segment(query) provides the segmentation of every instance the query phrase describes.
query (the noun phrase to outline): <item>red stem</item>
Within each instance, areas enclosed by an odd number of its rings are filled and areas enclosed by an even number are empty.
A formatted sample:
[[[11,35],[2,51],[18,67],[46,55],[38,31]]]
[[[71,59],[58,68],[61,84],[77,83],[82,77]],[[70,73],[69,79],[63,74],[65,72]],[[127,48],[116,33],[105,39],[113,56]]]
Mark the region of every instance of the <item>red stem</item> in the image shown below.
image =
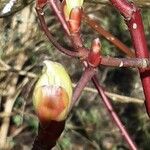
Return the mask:
[[[136,57],[139,58],[149,58],[149,54],[146,41],[142,19],[140,12],[140,10],[132,3],[127,2],[129,1],[123,0],[110,0],[115,7],[123,14],[125,18],[131,35],[133,44],[136,52]],[[140,75],[142,82],[143,87],[145,96],[145,103],[147,111],[147,112],[150,118],[150,71],[148,70],[145,71],[141,69],[139,69]]]
[[[136,52],[136,56],[139,58],[149,58],[149,54],[148,50],[145,36],[144,31],[144,29],[141,16],[139,8],[133,15],[131,20],[128,23],[128,27],[129,27],[132,39]],[[147,111],[147,112],[150,118],[150,70],[144,71],[141,69],[139,69],[143,87],[146,100],[145,99],[145,103]],[[133,29],[134,25],[137,25],[137,28],[135,29]]]
[[[130,19],[132,15],[134,10],[134,6],[133,3],[129,3],[128,0],[110,0],[111,2],[114,6],[115,7],[116,7],[118,11],[119,9],[119,11],[122,15],[126,17],[126,19]]]
[[[56,0],[48,0],[48,4],[52,7],[59,20],[60,21],[62,26],[63,26],[64,29],[68,36],[69,34],[70,36],[70,32],[67,25],[66,21],[64,19],[62,12],[62,10],[59,10],[58,5],[58,1]]]
[[[72,100],[72,104],[70,110],[71,110],[74,105],[79,98],[83,90],[87,84],[91,79],[95,73],[96,69],[91,67],[87,67],[86,69],[85,67],[85,70],[82,75],[81,78],[78,83],[74,90]]]
[[[36,8],[37,14],[38,14],[38,18],[40,21],[40,22],[42,29],[51,43],[58,49],[60,49],[58,50],[65,54],[69,56],[76,57],[74,56],[79,56],[79,53],[74,51],[69,51],[71,50],[66,49],[59,44],[52,35],[48,29],[48,28],[45,21],[43,14],[43,11],[40,9]]]
[[[146,70],[150,69],[150,59],[146,58],[122,58],[106,57],[101,57],[101,60],[100,65],[103,65],[113,67],[137,67],[142,68]]]
[[[104,91],[101,87],[98,82],[98,80],[96,76],[95,75],[92,79],[93,82],[99,94],[102,98],[102,100],[106,107],[110,115],[120,130],[123,136],[129,145],[131,149],[132,150],[137,150],[137,146],[136,145],[132,140],[130,136],[122,123],[119,118],[117,114],[113,108],[111,103],[104,92]]]
[[[38,16],[38,20],[39,18],[42,29],[45,33],[50,42],[60,51],[65,54],[69,56],[76,57],[80,57],[82,60],[82,58],[86,59],[88,56],[89,50],[84,47],[81,46],[83,46],[81,38],[79,34],[80,33],[78,33],[74,35],[70,35],[71,38],[74,43],[74,48],[78,48],[75,50],[77,51],[71,50],[66,49],[59,44],[52,35],[48,29],[48,28],[45,21],[42,10],[38,9],[36,9]],[[130,58],[132,59],[124,58],[118,58],[106,57],[102,57],[101,63],[99,63],[106,66],[127,67],[134,67],[145,68],[150,66],[150,60],[148,59],[142,59]]]

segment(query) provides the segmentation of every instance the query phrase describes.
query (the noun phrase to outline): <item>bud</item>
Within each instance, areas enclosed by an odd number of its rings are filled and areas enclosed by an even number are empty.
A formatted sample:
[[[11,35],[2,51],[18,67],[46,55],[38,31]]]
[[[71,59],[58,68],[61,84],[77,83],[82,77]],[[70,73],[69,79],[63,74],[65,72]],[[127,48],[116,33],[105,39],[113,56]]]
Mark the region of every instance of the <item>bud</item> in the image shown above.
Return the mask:
[[[101,51],[101,44],[99,38],[95,38],[97,39],[94,39],[91,46],[91,50],[88,56],[88,61],[91,66],[96,67],[98,66],[101,60],[100,49]]]
[[[62,65],[58,63],[47,60],[45,62],[44,60],[45,67],[43,68],[43,72],[41,76],[37,82],[33,93],[33,104],[38,117],[39,117],[40,122],[45,123],[43,122],[52,121],[61,121],[65,120],[69,111],[71,103],[72,95],[72,86],[70,78],[68,74]]]
[[[36,4],[37,8],[42,8],[46,5],[47,1],[48,0],[36,0]]]
[[[73,9],[79,7],[77,8],[81,8],[83,4],[83,0],[65,0],[66,3],[64,7],[64,12],[66,17],[69,18],[72,8]]]
[[[82,15],[82,10],[83,0],[65,0],[67,1],[63,1],[64,9],[64,16],[68,24],[70,32],[71,32],[71,34],[77,33],[79,31],[81,23]]]
[[[70,19],[68,21],[69,28],[71,33],[77,33],[79,31],[81,24],[82,12],[80,8],[73,8],[70,15]]]

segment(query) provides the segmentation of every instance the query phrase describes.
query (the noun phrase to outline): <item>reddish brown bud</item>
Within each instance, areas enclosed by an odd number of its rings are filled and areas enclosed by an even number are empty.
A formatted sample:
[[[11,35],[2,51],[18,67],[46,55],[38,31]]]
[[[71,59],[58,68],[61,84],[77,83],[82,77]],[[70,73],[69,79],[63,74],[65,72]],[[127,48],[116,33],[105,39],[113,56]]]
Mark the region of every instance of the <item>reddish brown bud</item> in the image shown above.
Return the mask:
[[[69,112],[70,106],[71,106],[72,94],[72,87],[70,78],[64,67],[61,64],[47,60],[45,60],[44,63],[45,65],[43,69],[43,72],[36,84],[33,93],[33,102],[35,110],[39,119],[41,123],[42,124],[46,122],[57,121],[61,121],[65,120]]]
[[[95,39],[94,39],[92,43],[91,50],[91,51],[88,56],[88,61],[91,66],[96,67],[100,64],[101,58],[100,52],[101,48],[101,44],[99,38]]]
[[[81,23],[82,13],[82,9],[78,7],[74,8],[73,8],[70,14],[69,21],[68,20],[69,28],[71,33],[75,33],[79,31]]]

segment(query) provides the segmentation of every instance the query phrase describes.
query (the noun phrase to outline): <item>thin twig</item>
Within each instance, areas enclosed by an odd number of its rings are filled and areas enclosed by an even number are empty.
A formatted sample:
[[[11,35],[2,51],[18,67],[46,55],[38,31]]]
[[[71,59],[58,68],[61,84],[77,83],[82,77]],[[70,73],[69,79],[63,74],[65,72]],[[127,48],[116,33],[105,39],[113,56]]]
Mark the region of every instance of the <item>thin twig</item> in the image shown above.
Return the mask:
[[[20,93],[22,89],[22,87],[29,81],[27,80],[29,79],[25,78],[18,88],[17,90],[16,88],[17,93],[13,93],[15,94],[11,96],[12,95],[10,95],[5,104],[5,108],[4,113],[5,113],[9,116],[4,117],[3,120],[3,124],[1,125],[0,136],[0,144],[1,142],[0,148],[4,149],[3,148],[5,147],[7,135],[8,133],[9,126],[11,113],[12,113],[12,109],[15,102],[15,101]]]
[[[87,22],[88,25],[101,35],[114,45],[129,56],[132,57],[136,56],[135,55],[133,51],[131,50],[117,38],[111,34],[111,33],[107,31],[94,20],[89,17],[89,16],[84,13],[83,14],[83,18],[85,22]]]
[[[48,29],[48,28],[45,21],[44,16],[44,14],[42,10],[37,8],[36,9],[38,16],[38,18],[40,21],[41,26],[44,32],[51,43],[60,51],[68,56],[69,56],[73,57],[78,56],[78,52],[67,50],[69,49],[66,49],[59,44],[52,35]]]
[[[26,125],[24,125],[20,127],[13,132],[10,136],[11,138],[15,138],[17,136],[24,130],[29,126]]]
[[[61,3],[56,0],[48,0],[48,3],[53,9],[60,22],[64,29],[67,34],[70,35],[70,32],[67,25],[66,21],[64,19],[62,12],[62,10],[59,10],[58,4],[59,4]]]
[[[74,105],[79,98],[79,97],[81,94],[83,90],[92,77],[95,73],[95,69],[90,67],[86,68],[85,69],[85,70],[82,75],[79,81],[74,90],[73,96],[72,99],[72,104],[70,110],[71,110]]]
[[[105,94],[103,90],[98,82],[99,82],[96,76],[95,75],[92,79],[93,82],[99,94],[102,98],[103,103],[105,104],[106,108],[109,113],[109,114],[114,121],[116,125],[117,125],[120,130],[121,133],[126,141],[129,145],[131,149],[132,150],[137,150],[137,146],[136,145],[132,140],[130,136],[124,126],[119,118],[119,117],[113,108],[112,105],[109,100]]]
[[[102,65],[112,67],[128,67],[139,68],[149,70],[150,66],[150,59],[146,58],[117,58],[101,56],[101,60],[100,65]],[[4,66],[0,67],[0,71],[2,72],[6,72],[10,71],[11,72],[18,73],[18,74],[23,76],[27,76],[31,78],[35,78],[37,76],[33,73],[25,70],[18,69],[17,67],[12,67],[4,62],[0,59],[1,66],[2,65]],[[85,50],[84,53],[80,52],[78,53],[80,53],[80,57],[84,57],[84,54],[87,58],[88,56],[88,54]]]
[[[115,102],[124,103],[131,103],[140,104],[140,105],[144,103],[144,100],[142,99],[135,98],[127,96],[121,95],[115,93],[104,91],[104,92],[109,98]],[[85,92],[89,92],[98,93],[96,89],[89,87],[85,87],[84,90]],[[73,88],[74,87],[78,84],[73,84]]]

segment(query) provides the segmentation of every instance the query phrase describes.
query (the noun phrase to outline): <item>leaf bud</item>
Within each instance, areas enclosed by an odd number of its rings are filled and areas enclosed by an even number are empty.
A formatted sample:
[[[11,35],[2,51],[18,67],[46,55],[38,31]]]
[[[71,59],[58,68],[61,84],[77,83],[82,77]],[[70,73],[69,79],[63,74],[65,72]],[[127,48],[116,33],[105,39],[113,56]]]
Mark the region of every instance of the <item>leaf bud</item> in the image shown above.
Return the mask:
[[[88,57],[88,61],[91,66],[96,67],[100,64],[101,58],[100,49],[101,51],[101,44],[99,38],[97,38],[93,40],[91,47],[91,51],[89,53]]]
[[[45,60],[44,62],[45,66],[44,66],[42,75],[39,78],[35,86],[33,94],[33,104],[35,108],[35,110],[40,121],[40,122],[55,121],[61,121],[65,120],[68,114],[71,103],[72,95],[72,86],[70,78],[68,74],[62,65],[56,62],[48,61],[50,60]]]

